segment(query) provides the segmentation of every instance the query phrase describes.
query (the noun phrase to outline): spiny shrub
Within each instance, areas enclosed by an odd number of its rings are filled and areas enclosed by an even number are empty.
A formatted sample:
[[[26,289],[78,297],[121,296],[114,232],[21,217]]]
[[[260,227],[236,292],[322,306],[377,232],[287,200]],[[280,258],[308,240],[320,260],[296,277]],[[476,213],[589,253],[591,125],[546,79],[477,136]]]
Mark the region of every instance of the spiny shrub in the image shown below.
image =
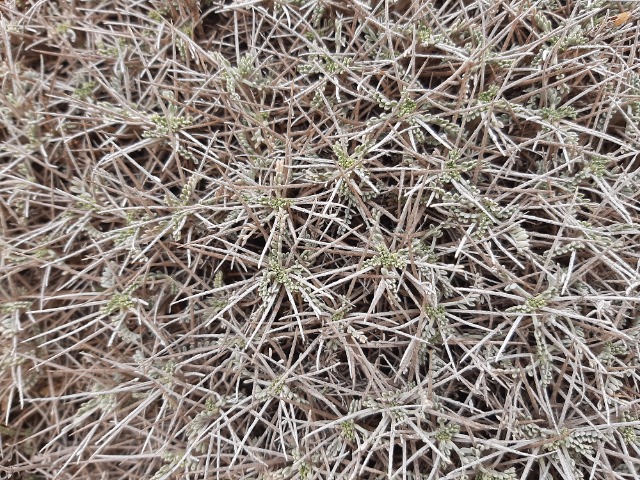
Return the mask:
[[[498,479],[537,478],[640,479],[639,294],[640,75],[636,2],[629,1],[344,1],[313,0],[229,1],[23,0],[1,4],[0,189],[0,472],[12,479]]]

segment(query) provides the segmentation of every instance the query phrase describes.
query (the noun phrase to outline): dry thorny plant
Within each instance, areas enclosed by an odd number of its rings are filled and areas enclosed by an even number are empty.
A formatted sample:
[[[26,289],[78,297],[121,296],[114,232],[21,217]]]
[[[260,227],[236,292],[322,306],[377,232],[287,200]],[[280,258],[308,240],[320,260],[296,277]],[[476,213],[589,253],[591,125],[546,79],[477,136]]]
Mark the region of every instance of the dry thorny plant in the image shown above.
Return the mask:
[[[381,1],[223,1],[23,0],[0,5],[2,91],[0,115],[1,323],[0,335],[1,471],[26,479],[224,478],[243,479],[464,478],[491,479],[540,478],[640,479],[639,272],[640,93],[638,8],[634,2],[497,0]]]

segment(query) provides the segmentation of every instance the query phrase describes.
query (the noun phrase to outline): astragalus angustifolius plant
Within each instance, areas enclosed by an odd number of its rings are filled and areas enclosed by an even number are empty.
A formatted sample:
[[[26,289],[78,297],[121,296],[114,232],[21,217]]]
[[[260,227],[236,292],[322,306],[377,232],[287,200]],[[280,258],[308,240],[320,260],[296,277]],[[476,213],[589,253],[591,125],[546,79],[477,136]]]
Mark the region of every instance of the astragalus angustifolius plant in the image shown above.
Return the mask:
[[[633,1],[303,1],[38,1],[21,0],[1,4],[0,113],[0,473],[22,479],[599,479],[640,479],[639,301],[640,297],[640,81],[638,9]]]

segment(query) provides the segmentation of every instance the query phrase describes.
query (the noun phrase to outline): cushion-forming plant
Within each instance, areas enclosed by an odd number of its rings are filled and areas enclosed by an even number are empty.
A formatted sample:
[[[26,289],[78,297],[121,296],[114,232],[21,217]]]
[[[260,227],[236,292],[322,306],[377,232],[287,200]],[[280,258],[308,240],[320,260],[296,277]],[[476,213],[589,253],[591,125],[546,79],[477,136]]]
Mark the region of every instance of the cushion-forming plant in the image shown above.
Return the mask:
[[[640,80],[638,12],[635,1],[485,0],[390,1],[274,0],[208,1],[22,0],[0,4],[0,450],[0,473],[26,479],[466,479],[640,479],[639,311],[640,261]]]

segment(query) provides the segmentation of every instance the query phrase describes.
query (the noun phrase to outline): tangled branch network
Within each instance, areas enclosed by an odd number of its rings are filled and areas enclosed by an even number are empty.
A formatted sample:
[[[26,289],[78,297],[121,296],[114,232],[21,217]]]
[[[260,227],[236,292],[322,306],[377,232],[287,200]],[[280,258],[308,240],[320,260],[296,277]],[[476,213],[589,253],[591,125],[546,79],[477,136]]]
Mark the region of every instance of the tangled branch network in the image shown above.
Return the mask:
[[[0,473],[2,479],[434,479],[518,480],[529,479],[640,480],[640,311],[640,156],[640,11],[635,1],[569,0],[397,0],[201,0],[13,0],[0,4]]]

